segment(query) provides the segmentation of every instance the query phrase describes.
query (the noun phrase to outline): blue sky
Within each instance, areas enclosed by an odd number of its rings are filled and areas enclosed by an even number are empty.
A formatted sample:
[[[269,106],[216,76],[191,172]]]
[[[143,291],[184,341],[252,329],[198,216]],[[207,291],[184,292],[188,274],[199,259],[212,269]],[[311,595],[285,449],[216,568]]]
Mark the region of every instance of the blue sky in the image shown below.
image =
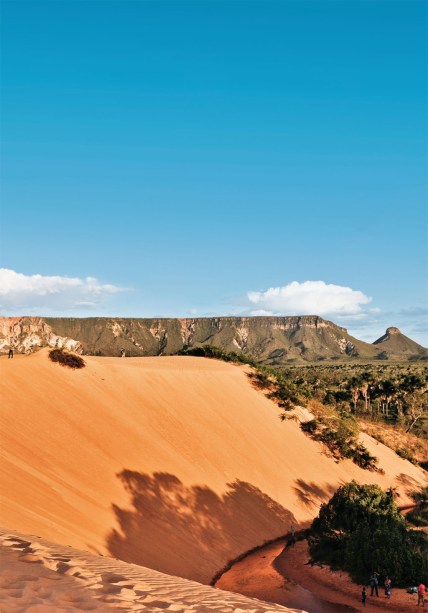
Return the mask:
[[[313,312],[346,326],[357,337],[373,341],[391,324],[427,346],[427,3],[416,1],[214,1],[115,1],[27,2],[7,0],[2,2],[2,236],[0,304],[2,314],[161,316],[268,313],[295,314]]]

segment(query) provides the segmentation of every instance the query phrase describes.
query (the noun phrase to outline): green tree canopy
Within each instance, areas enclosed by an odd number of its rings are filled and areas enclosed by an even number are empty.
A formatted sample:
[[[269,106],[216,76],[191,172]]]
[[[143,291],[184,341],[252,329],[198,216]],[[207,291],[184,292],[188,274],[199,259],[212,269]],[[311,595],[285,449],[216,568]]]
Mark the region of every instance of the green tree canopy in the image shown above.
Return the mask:
[[[419,582],[428,574],[428,541],[424,534],[410,529],[394,501],[392,491],[385,491],[376,485],[359,485],[353,481],[338,489],[328,503],[322,505],[318,517],[313,521],[309,543],[311,553],[315,559],[329,563],[332,567],[347,570],[357,582],[366,583],[371,573],[375,570],[382,575],[392,577],[395,585],[405,586]]]

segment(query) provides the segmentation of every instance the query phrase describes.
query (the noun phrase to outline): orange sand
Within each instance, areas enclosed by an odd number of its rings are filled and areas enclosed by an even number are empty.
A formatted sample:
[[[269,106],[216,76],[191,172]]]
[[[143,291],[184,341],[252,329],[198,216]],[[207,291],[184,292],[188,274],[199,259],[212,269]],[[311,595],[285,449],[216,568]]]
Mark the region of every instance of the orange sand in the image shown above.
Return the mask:
[[[0,487],[2,494],[0,523],[11,529],[37,534],[54,541],[98,552],[168,573],[206,582],[230,559],[264,541],[288,532],[292,521],[304,526],[317,513],[320,503],[328,499],[339,485],[352,479],[400,488],[402,504],[408,501],[404,491],[425,481],[424,472],[370,439],[386,475],[363,471],[347,460],[338,464],[324,455],[321,445],[305,436],[294,421],[279,422],[279,408],[250,385],[244,369],[218,361],[187,357],[170,357],[125,359],[86,357],[87,367],[80,371],[71,371],[49,361],[46,349],[32,355],[0,359],[0,391],[2,402]]]
[[[371,589],[366,586],[367,598],[365,608],[360,601],[362,587],[353,583],[346,572],[333,571],[327,566],[322,567],[306,565],[310,557],[306,541],[302,541],[283,551],[275,562],[275,568],[285,576],[297,582],[302,586],[313,591],[321,598],[328,601],[347,605],[368,613],[385,613],[389,611],[396,613],[403,613],[414,607],[417,603],[417,594],[409,594],[403,589],[397,589],[392,586],[390,600],[385,597],[383,586],[379,585],[379,597],[370,597]]]
[[[19,533],[9,533],[0,529],[0,563],[2,570],[0,581],[0,610],[4,613],[75,613],[83,611],[94,611],[98,613],[161,613],[165,611],[179,613],[304,613],[299,610],[285,608],[199,584],[195,582],[166,575],[149,569],[48,542],[43,539]]]
[[[393,585],[391,599],[386,599],[381,585],[379,587],[379,597],[370,597],[370,588],[366,587],[368,599],[364,608],[360,600],[362,587],[353,583],[347,572],[333,571],[326,565],[322,567],[306,565],[310,557],[305,540],[285,549],[285,540],[282,541],[269,545],[251,554],[236,564],[219,579],[216,586],[223,590],[235,591],[246,596],[259,598],[263,600],[284,605],[291,601],[290,594],[293,595],[293,583],[296,583],[324,601],[348,606],[365,613],[403,613],[417,604],[417,594],[409,594],[403,589],[396,589]]]

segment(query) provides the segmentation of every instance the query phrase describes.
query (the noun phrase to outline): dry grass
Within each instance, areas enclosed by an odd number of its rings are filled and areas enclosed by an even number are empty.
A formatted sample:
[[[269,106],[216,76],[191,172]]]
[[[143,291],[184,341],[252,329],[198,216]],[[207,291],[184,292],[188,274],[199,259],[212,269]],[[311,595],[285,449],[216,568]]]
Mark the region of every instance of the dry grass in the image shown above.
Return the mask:
[[[416,463],[426,461],[426,441],[410,433],[406,433],[403,428],[397,426],[393,426],[379,422],[374,423],[370,421],[364,421],[360,420],[361,429],[380,442],[394,450],[399,455]]]

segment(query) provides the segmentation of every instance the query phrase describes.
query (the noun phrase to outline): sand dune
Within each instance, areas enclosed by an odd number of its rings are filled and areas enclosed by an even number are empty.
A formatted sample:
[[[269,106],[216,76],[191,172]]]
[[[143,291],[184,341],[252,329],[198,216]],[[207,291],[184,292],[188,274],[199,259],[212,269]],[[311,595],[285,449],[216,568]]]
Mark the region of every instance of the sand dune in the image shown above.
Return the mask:
[[[403,503],[408,502],[405,492],[424,480],[424,472],[371,440],[386,475],[363,471],[348,461],[337,464],[323,454],[322,446],[303,435],[295,421],[279,422],[279,408],[250,385],[244,369],[217,361],[187,357],[134,358],[130,359],[88,357],[86,369],[72,372],[50,362],[45,349],[36,354],[0,360],[2,409],[0,486],[2,493],[0,523],[12,529],[42,536],[56,542],[108,555],[174,575],[206,582],[230,559],[267,540],[288,532],[292,520],[301,525],[313,518],[321,502],[329,498],[338,485],[354,478],[361,482],[379,482],[383,487],[398,486]]]
[[[0,605],[2,613],[69,613],[85,611],[103,612],[158,613],[165,611],[180,613],[270,613],[300,613],[295,609],[290,609],[202,585],[195,582],[166,575],[149,569],[115,560],[94,555],[68,547],[57,545],[36,537],[17,533],[10,533],[0,529],[0,562],[2,569],[0,584]]]

